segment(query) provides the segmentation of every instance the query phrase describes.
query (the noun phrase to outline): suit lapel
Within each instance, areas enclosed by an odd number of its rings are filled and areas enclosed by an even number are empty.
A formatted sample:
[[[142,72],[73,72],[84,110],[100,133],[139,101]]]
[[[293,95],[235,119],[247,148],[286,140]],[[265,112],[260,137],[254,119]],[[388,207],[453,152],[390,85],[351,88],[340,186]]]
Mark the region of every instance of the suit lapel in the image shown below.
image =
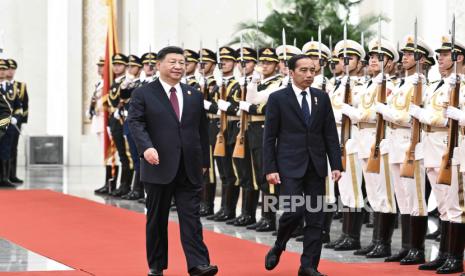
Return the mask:
[[[181,123],[183,122],[186,112],[186,107],[189,103],[190,97],[188,97],[188,88],[181,83],[182,94],[183,100],[183,106],[181,116]]]
[[[310,117],[308,126],[310,127],[311,126],[313,121],[316,116],[318,107],[318,98],[312,90],[312,88],[310,88],[311,107],[311,115]]]
[[[176,121],[177,122],[179,123],[179,121],[175,112],[168,97],[167,96],[165,91],[159,80],[156,80],[154,83],[155,87],[154,92],[155,96],[157,97],[164,107],[173,117]]]
[[[291,85],[289,85],[287,89],[288,99],[289,102],[292,108],[296,113],[300,119],[302,123],[303,123],[306,125],[303,115],[302,110],[297,99],[297,98]]]

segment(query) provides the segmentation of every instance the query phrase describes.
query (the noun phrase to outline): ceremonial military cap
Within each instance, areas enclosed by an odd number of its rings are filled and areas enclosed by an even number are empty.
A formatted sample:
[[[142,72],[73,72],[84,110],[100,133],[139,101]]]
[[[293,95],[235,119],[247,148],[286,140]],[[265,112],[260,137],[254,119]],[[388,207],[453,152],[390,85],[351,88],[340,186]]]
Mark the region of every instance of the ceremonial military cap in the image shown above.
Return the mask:
[[[228,59],[236,61],[237,57],[236,55],[236,51],[233,48],[225,46],[219,49],[220,59]]]
[[[215,53],[211,50],[206,48],[204,48],[200,50],[202,52],[199,52],[199,58],[200,62],[204,62],[209,61],[215,63],[216,63],[216,58],[217,58]]]
[[[129,66],[133,66],[142,67],[142,63],[140,58],[135,55],[129,55],[128,60],[129,60],[128,64]]]
[[[9,65],[9,68],[13,69],[17,69],[17,63],[16,61],[12,59],[8,59],[7,61]]]
[[[340,40],[335,46],[335,53],[336,51],[338,57],[343,57],[344,53],[344,47],[346,50],[346,54],[357,55],[361,59],[365,58],[366,54],[364,48],[357,42],[353,40]]]
[[[425,61],[425,63],[429,65],[430,66],[434,66],[436,64],[435,59],[434,57],[427,57]]]
[[[302,51],[298,48],[294,46],[290,45],[281,45],[276,48],[276,52],[280,60],[284,60],[284,50],[286,53],[286,59],[288,60],[293,56],[300,54],[302,54]]]
[[[100,66],[104,66],[105,61],[103,57],[100,57],[99,60],[96,65]]]
[[[377,38],[372,40],[371,40],[369,44],[369,54],[374,54],[372,53],[379,54],[379,50],[394,62],[397,62],[399,59],[399,55],[396,49],[393,45],[393,44],[386,40],[382,39],[381,41],[381,45],[379,45],[379,42]]]
[[[414,36],[412,35],[408,35],[404,37],[402,45],[403,45],[402,49],[401,50],[402,52],[406,51],[415,52]],[[417,50],[422,54],[427,57],[432,53],[432,50],[422,38],[418,37],[417,38]]]
[[[184,49],[184,55],[187,61],[190,62],[199,62],[199,58],[200,58],[198,53],[192,50],[188,49]]]
[[[247,47],[242,47],[243,59],[246,61],[252,61],[257,62],[257,51],[251,48]],[[239,48],[238,50],[237,48],[236,54],[238,61],[242,61],[241,58],[241,48]]]
[[[303,45],[302,51],[305,55],[312,56],[319,56],[319,45],[322,45],[321,46],[321,56],[326,59],[328,59],[330,56],[330,49],[325,45],[323,43],[319,44],[319,42],[317,41],[310,41]]]
[[[330,60],[332,62],[339,62],[339,59],[338,54],[334,49],[331,57]]]
[[[441,44],[442,43],[440,48],[435,50],[437,52],[447,51],[451,51],[452,45],[451,40],[451,36],[449,35],[445,35],[447,36],[442,36],[441,40]],[[459,53],[465,55],[465,44],[464,44],[460,41],[456,39],[455,40],[455,50]]]
[[[7,69],[9,68],[8,63],[6,60],[2,59],[0,59],[0,69]]]
[[[128,57],[122,54],[118,53],[114,55],[113,55],[112,59],[112,63],[115,64],[122,64],[127,65],[128,61]]]
[[[144,54],[143,54],[141,59],[143,64],[147,64],[152,63],[152,64],[156,63],[157,58],[157,54],[153,52],[149,52]]]
[[[278,57],[274,48],[268,47],[264,48],[259,49],[259,61],[264,61],[279,62]]]

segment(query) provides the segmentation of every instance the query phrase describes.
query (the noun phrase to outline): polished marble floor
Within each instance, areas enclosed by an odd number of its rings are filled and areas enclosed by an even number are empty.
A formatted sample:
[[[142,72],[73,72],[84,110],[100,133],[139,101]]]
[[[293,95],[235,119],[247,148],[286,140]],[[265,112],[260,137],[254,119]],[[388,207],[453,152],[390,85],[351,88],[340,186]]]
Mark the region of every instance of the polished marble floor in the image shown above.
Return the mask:
[[[29,168],[19,168],[19,176],[26,182],[17,189],[48,189],[84,198],[98,202],[132,210],[138,212],[144,212],[145,208],[141,203],[130,201],[98,196],[93,193],[94,189],[102,185],[104,177],[104,169],[99,167],[31,167]],[[70,269],[65,266],[4,240],[0,238],[0,271],[51,270]],[[205,229],[251,241],[268,245],[272,245],[276,239],[269,233],[259,233],[242,228],[231,226],[221,223],[202,220]],[[354,256],[352,252],[338,252],[331,250],[323,249],[322,258],[340,262],[380,262],[380,259],[367,259],[363,257]],[[427,240],[427,257],[436,257],[438,249],[438,242]],[[362,246],[367,244],[371,241],[372,230],[364,227],[362,231]],[[292,239],[288,244],[287,251],[300,252],[303,244]],[[331,236],[334,240],[341,232],[341,225],[340,221],[334,221],[331,230]],[[397,228],[394,233],[392,245],[393,252],[400,248],[400,232]],[[430,219],[429,230],[434,231],[437,225],[434,219]],[[177,218],[176,212],[171,212],[170,219],[176,222]],[[215,200],[219,203],[219,197]]]

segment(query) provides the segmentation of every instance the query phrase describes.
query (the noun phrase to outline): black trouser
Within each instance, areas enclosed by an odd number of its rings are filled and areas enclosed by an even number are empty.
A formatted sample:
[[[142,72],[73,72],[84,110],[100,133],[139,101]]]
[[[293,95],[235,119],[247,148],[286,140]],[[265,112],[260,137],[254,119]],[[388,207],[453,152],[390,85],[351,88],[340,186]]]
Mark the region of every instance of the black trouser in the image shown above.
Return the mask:
[[[124,136],[123,124],[118,120],[113,117],[112,113],[109,118],[109,124],[112,138],[117,149],[122,168],[123,171],[133,170],[133,164],[130,151],[129,146]]]
[[[297,207],[293,213],[289,210],[285,210],[279,221],[279,225],[276,245],[284,249],[292,234],[299,224],[303,215],[305,218],[303,252],[301,256],[301,266],[305,268],[317,268],[319,263],[322,246],[322,232],[324,220],[324,215],[323,208],[325,189],[325,178],[319,176],[316,171],[312,162],[310,161],[309,166],[303,178],[289,178],[281,175],[280,196],[286,202],[292,202],[292,196],[304,196],[311,202],[306,204],[312,208],[312,212],[307,211],[305,206]],[[320,209],[314,210],[319,205]]]
[[[146,237],[146,249],[149,268],[161,271],[168,268],[168,222],[171,199],[174,196],[176,203],[179,221],[181,240],[184,252],[187,262],[188,269],[201,265],[209,265],[210,263],[208,250],[203,241],[202,226],[199,213],[200,205],[200,196],[201,186],[192,184],[189,180],[186,174],[183,158],[181,158],[177,174],[173,181],[168,184],[162,184],[144,183],[147,194],[146,204],[147,210]]]
[[[202,195],[202,204],[208,207],[213,208],[214,204],[214,201],[216,193],[216,187],[217,183],[216,180],[215,161],[216,161],[221,180],[225,177],[223,175],[222,164],[218,161],[218,157],[214,157],[213,155],[216,143],[216,137],[218,133],[219,129],[219,119],[214,118],[209,120],[209,138],[210,150],[210,167],[207,172],[204,176],[203,190]],[[222,202],[224,201],[222,198]]]
[[[17,159],[17,151],[19,139],[20,133],[12,126],[10,127],[14,128],[12,139],[10,156],[11,158],[12,159]],[[21,129],[22,122],[21,124],[19,121],[17,125],[18,129]]]

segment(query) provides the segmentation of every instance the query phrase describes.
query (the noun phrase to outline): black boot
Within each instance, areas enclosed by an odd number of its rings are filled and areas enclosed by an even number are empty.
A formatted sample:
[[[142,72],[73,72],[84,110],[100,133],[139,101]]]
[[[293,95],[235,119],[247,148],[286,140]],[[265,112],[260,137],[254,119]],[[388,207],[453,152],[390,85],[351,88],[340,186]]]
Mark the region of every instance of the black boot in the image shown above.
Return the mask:
[[[247,226],[256,223],[256,213],[258,205],[259,198],[260,192],[259,190],[255,190],[252,188],[246,192],[246,212],[243,217],[243,219],[237,221],[237,222],[233,225],[242,227],[243,226]]]
[[[331,226],[335,212],[333,212],[327,211],[329,212],[325,212],[325,216],[324,221],[322,235],[322,243],[325,244],[330,242],[330,234]]]
[[[0,187],[9,188],[13,188],[17,187],[9,180],[9,160],[0,160],[0,171],[1,175],[0,180]]]
[[[449,225],[448,244],[448,250],[447,259],[443,265],[436,270],[437,274],[449,274],[463,272],[463,264],[465,241],[465,223],[455,223],[451,222]],[[441,233],[444,234],[444,232]]]
[[[203,198],[202,197],[203,203],[202,201],[203,208],[201,208],[200,212],[200,216],[203,217],[209,216],[214,214],[214,202],[216,190],[216,183],[209,183],[209,182],[204,185]]]
[[[105,180],[105,185],[100,188],[95,190],[94,193],[99,194],[108,194],[109,192],[111,182],[115,183],[116,185],[116,181],[111,181],[113,180],[112,175],[112,167],[111,165],[107,165],[106,167]],[[114,179],[117,179],[118,177],[118,166],[115,166],[115,175]],[[115,185],[114,185],[112,191],[117,186]]]
[[[439,224],[437,230],[433,232],[426,235],[426,239],[433,240],[441,239],[440,238],[441,233],[442,229],[441,228],[442,220],[439,219]]]
[[[240,191],[240,187],[233,184],[232,185],[228,185],[225,193],[225,206],[223,214],[222,214],[214,219],[214,221],[223,222],[236,218],[236,209],[237,203],[239,196]]]
[[[250,225],[246,227],[246,229],[251,230],[256,230],[265,220],[265,211],[264,200],[265,192],[262,192],[262,198],[260,202],[259,203],[261,207],[261,216],[260,220],[255,223]]]
[[[140,199],[144,197],[144,193],[140,180],[140,175],[139,171],[135,171],[134,177],[133,186],[132,190],[127,194],[122,196],[121,198],[127,200],[136,200]]]
[[[379,213],[378,225],[379,237],[378,235],[379,240],[374,249],[367,254],[366,255],[367,258],[383,258],[387,257],[391,255],[391,245],[392,237],[395,227],[397,218],[397,214],[389,213]]]
[[[406,257],[401,260],[400,263],[402,265],[412,265],[421,264],[425,262],[425,244],[424,246],[426,231],[427,233],[427,228],[428,216],[411,216],[410,219],[411,224],[410,231],[410,236],[411,242],[410,249]]]
[[[245,217],[247,214],[247,209],[246,205],[247,198],[247,194],[249,190],[250,189],[246,189],[242,188],[241,191],[242,191],[241,202],[241,213],[238,217],[232,218],[226,221],[226,224],[229,225],[234,225],[239,221],[241,221],[246,218]]]
[[[410,248],[410,215],[406,214],[402,215],[401,216],[401,245],[402,247],[399,252],[385,259],[385,262],[399,262],[405,257],[406,257]]]
[[[345,239],[334,247],[334,251],[349,251],[356,250],[361,248],[360,243],[360,234],[363,222],[364,213],[359,210],[353,209],[348,212],[349,216],[348,223],[348,234]]]
[[[441,238],[439,246],[439,251],[437,257],[433,260],[429,262],[423,264],[419,266],[420,271],[421,270],[435,270],[442,266],[445,262],[447,260],[448,244],[447,236],[448,236],[450,224],[448,221],[441,221],[441,223],[439,227],[440,229],[441,234]]]
[[[9,179],[12,183],[19,184],[23,184],[24,181],[18,178],[17,175],[17,158],[15,157],[11,159],[10,160],[10,174]]]
[[[120,187],[112,192],[111,195],[116,197],[120,197],[130,192],[131,188],[132,181],[133,177],[133,173],[134,171],[128,168],[126,169],[122,169],[121,182]]]
[[[369,245],[360,249],[355,251],[353,255],[358,255],[363,256],[367,254],[372,251],[379,242],[379,234],[380,230],[379,227],[379,223],[380,213],[378,212],[373,212],[372,216],[373,218],[373,222],[372,240]],[[365,215],[365,219],[366,217],[368,215]]]
[[[342,213],[342,232],[338,239],[335,240],[324,245],[324,248],[330,249],[334,249],[335,246],[340,243],[344,241],[348,234],[348,222],[349,216],[347,211],[343,212]]]

